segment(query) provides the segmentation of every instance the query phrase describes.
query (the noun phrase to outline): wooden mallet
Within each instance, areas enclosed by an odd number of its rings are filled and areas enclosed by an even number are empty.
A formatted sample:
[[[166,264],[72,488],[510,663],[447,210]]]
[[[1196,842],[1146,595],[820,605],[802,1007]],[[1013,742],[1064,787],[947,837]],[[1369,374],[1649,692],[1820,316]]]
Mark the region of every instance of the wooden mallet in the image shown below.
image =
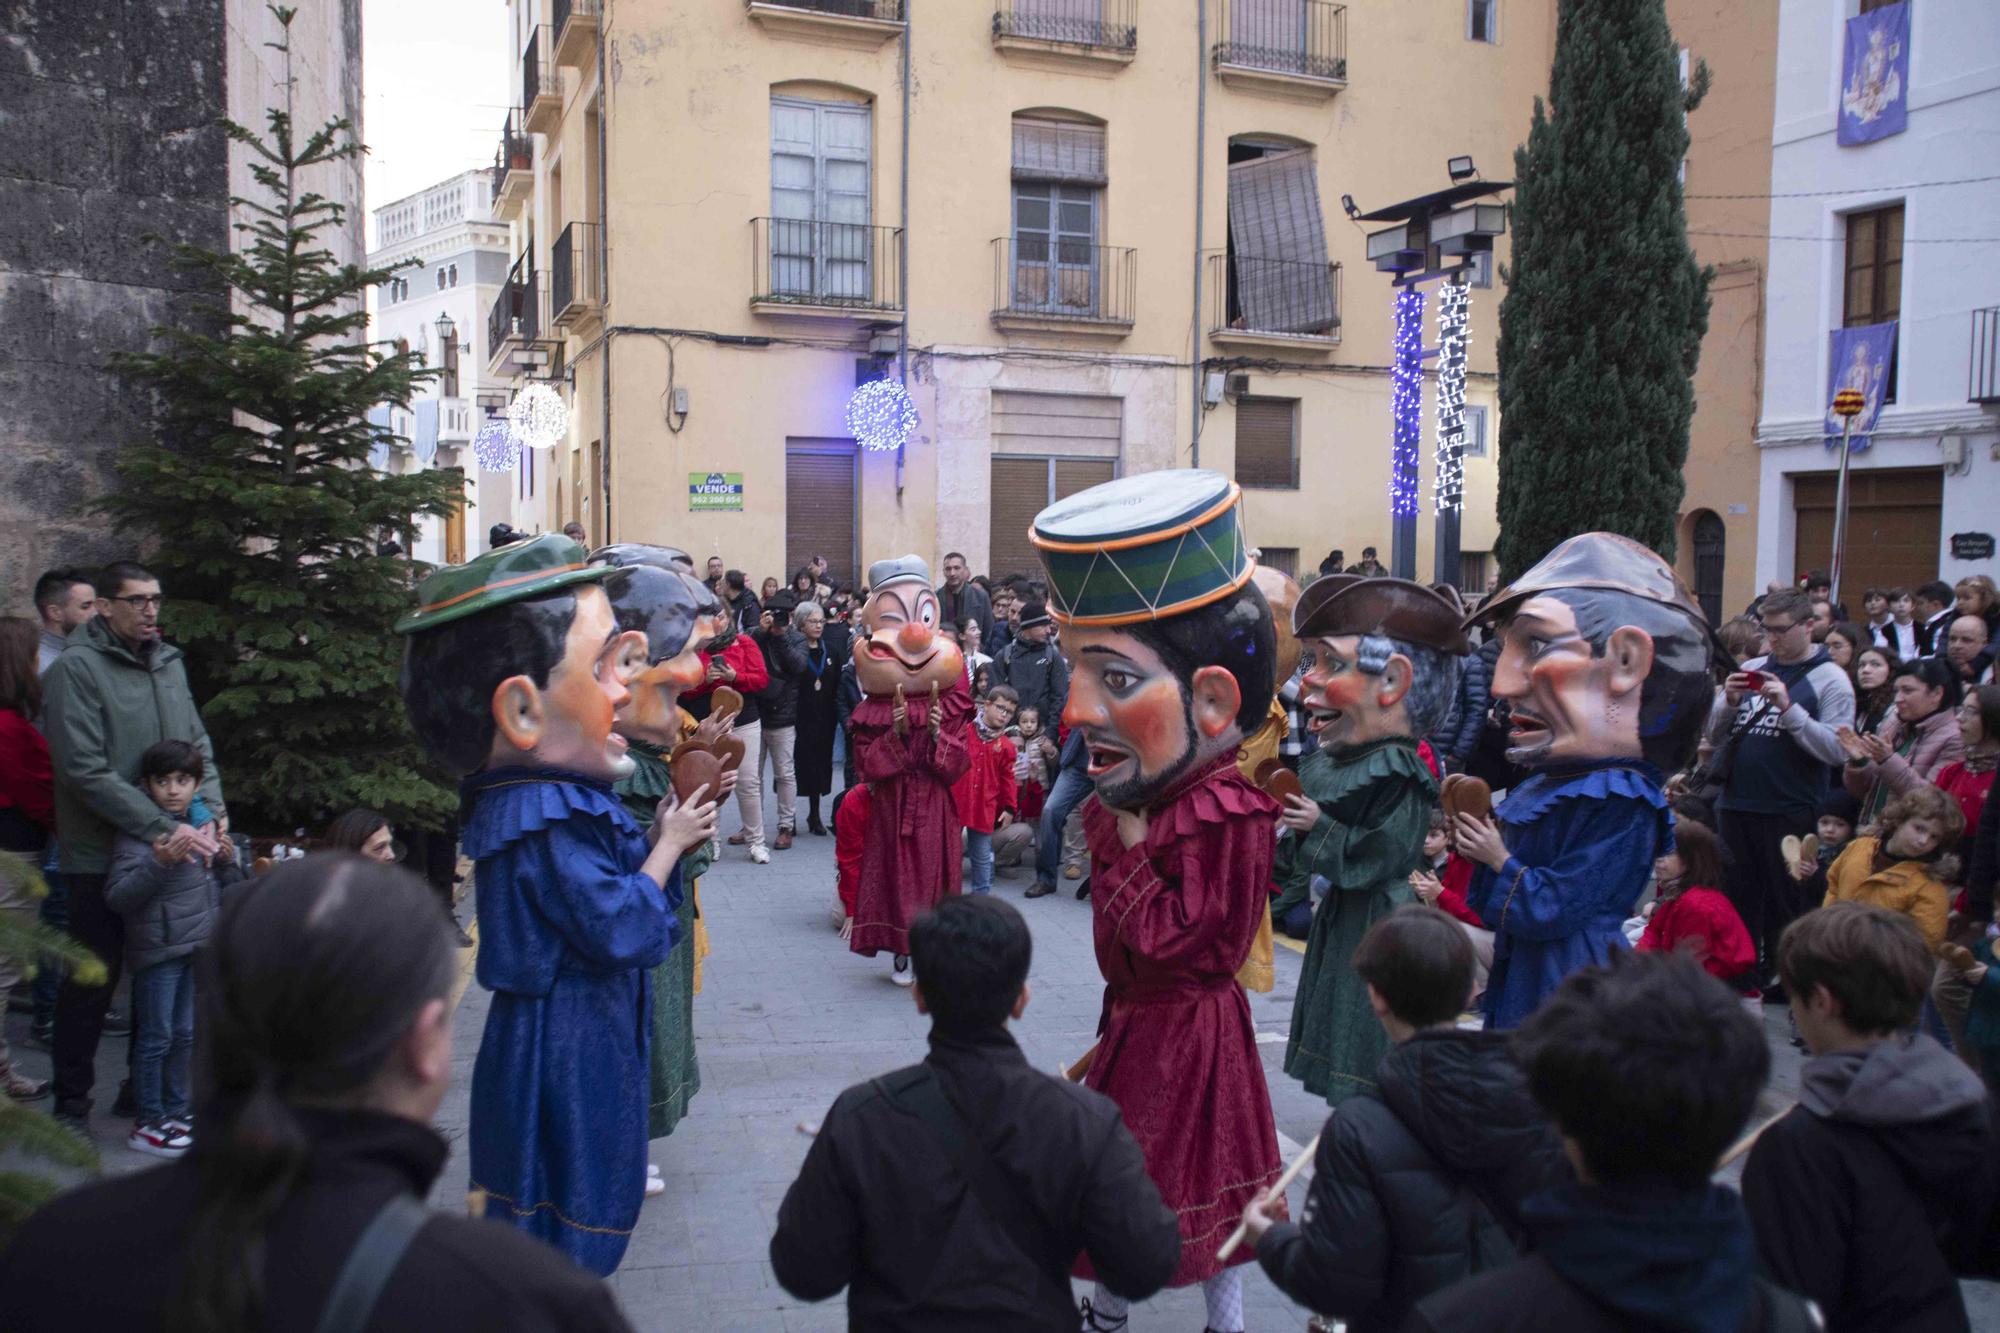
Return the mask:
[[[1320,1141],[1320,1135],[1316,1134],[1266,1194],[1271,1198],[1279,1198],[1307,1165],[1312,1161]],[[1216,1256],[1217,1262],[1226,1262],[1247,1237],[1247,1225],[1240,1222],[1218,1250]]]

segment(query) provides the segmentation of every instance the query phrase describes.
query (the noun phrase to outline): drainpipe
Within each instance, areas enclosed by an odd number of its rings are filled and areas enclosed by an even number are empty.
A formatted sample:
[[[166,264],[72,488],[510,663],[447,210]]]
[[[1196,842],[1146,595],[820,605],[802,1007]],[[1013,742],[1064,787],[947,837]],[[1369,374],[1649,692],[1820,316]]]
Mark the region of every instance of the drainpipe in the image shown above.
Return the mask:
[[[1197,110],[1194,163],[1195,208],[1192,299],[1193,315],[1193,336],[1191,412],[1191,466],[1200,467],[1200,437],[1203,421],[1203,348],[1202,308],[1205,120],[1207,81],[1207,0],[1197,0]]]
[[[898,259],[899,293],[903,302],[904,319],[899,327],[898,346],[898,379],[907,392],[908,370],[909,324],[913,315],[909,292],[909,249],[911,238],[909,207],[910,177],[910,130],[911,124],[913,0],[903,0],[904,25],[901,40],[902,69],[901,74],[900,217],[902,235]],[[899,443],[896,460],[896,488],[899,504],[904,490],[905,448]]]
[[[609,281],[608,174],[608,88],[605,51],[612,3],[608,0],[601,8],[596,56],[599,85],[599,109],[597,131],[598,260],[602,304],[608,328]],[[613,340],[607,333],[601,353],[602,434],[603,444],[600,462],[600,484],[604,540],[607,545],[614,540],[612,525],[612,462],[614,451],[612,435],[611,360]]]

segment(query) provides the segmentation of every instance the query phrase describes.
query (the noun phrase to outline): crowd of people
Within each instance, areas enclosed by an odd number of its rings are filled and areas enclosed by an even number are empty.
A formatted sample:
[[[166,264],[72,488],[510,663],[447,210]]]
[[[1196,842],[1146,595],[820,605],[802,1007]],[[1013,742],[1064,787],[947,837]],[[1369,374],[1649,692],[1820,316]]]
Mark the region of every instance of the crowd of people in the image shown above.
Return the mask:
[[[1240,1224],[1255,1263],[1289,1297],[1352,1330],[1968,1328],[1957,1277],[2000,1272],[1995,1092],[2000,1092],[2000,973],[1992,953],[2000,749],[2000,593],[1988,576],[1866,591],[1854,620],[1815,571],[1715,629],[1721,649],[1699,683],[1700,747],[1648,797],[1628,775],[1656,758],[1523,757],[1565,735],[1560,700],[1504,678],[1577,638],[1617,710],[1659,710],[1659,675],[1618,684],[1624,630],[1515,600],[1484,620],[1454,589],[1394,583],[1369,547],[1352,566],[1333,550],[1275,634],[1305,646],[1258,701],[1241,676],[1219,735],[1261,844],[1233,861],[1260,880],[1266,935],[1202,988],[1249,986],[1271,929],[1309,942],[1284,1069],[1332,1106],[1298,1218],[1261,1160],[1197,1238],[1157,1159],[1158,1137],[1112,1069],[1118,1029],[1070,1080],[1031,1071],[1006,1026],[1029,1006],[1030,928],[995,882],[1021,871],[1021,899],[1095,896],[1100,950],[1130,948],[1136,994],[1173,942],[1122,934],[1148,833],[1109,816],[1110,717],[1127,689],[1048,572],[989,578],[949,552],[933,589],[923,562],[884,562],[859,590],[817,556],[783,582],[707,560],[701,604],[652,666],[688,661],[657,744],[617,704],[620,735],[657,776],[617,784],[627,821],[649,833],[621,874],[667,901],[657,926],[598,920],[621,944],[591,965],[647,975],[654,1127],[673,1126],[697,1083],[687,1007],[698,981],[696,878],[731,847],[761,866],[808,836],[833,840],[837,929],[857,953],[885,952],[932,1028],[929,1060],[851,1088],[828,1112],[778,1220],[770,1258],[781,1285],[806,1300],[846,1293],[856,1327],[1124,1327],[1131,1302],[1198,1280],[1217,1333],[1243,1329],[1241,1269],[1191,1253]],[[401,1226],[386,1327],[420,1327],[438,1282],[475,1275],[496,1327],[622,1327],[606,1291],[505,1227],[404,1214],[394,1205],[435,1178],[445,1149],[426,1127],[448,1078],[454,829],[443,870],[375,811],[347,811],[306,844],[326,855],[255,874],[176,650],[160,637],[161,584],[137,563],[44,575],[29,618],[0,620],[0,847],[49,872],[46,901],[0,882],[0,911],[42,917],[103,959],[109,979],[46,972],[21,988],[55,1069],[51,1086],[20,1074],[0,1036],[0,1088],[84,1129],[118,973],[130,970],[129,1147],[199,1170],[56,1201],[0,1263],[9,1275],[80,1271],[74,1237],[141,1249],[161,1281],[92,1309],[143,1320],[171,1301],[178,1327],[239,1327],[349,1281],[364,1230]],[[505,1170],[532,1189],[590,1138],[585,1108],[487,1103],[514,1143]],[[951,648],[953,681],[891,702],[857,668],[869,638],[915,624]],[[552,900],[481,950],[481,980],[502,1000],[576,950]],[[1797,1103],[1744,1134],[1770,1073],[1763,1007],[1784,1006],[1805,1061]],[[524,885],[543,872],[489,810],[464,833],[464,854]],[[666,759],[685,738],[738,748],[729,780],[677,797]],[[948,883],[923,911],[882,921],[883,877]],[[547,1006],[521,1003],[509,1043],[514,1056],[554,1040]],[[1203,667],[1168,655],[1197,754]],[[623,1235],[600,1256],[557,1230],[539,1233],[599,1273],[618,1265]],[[1516,802],[1495,817],[1451,794],[1462,777]],[[52,1279],[23,1327],[75,1318]],[[633,1161],[607,1146],[597,1177],[638,1180],[646,1134]],[[510,772],[468,765],[468,811]],[[885,866],[879,829],[924,823]],[[1741,1193],[1711,1180],[1724,1161],[1747,1154]],[[495,1194],[492,1149],[474,1145],[475,1185]],[[619,629],[657,614],[610,592]],[[733,796],[742,827],[719,838],[714,803]],[[916,582],[886,626],[873,596]],[[1586,798],[1617,832],[1569,820]],[[921,768],[937,794],[917,801],[904,776]],[[1079,1314],[1070,1275],[1097,1282]],[[197,1107],[196,1056],[212,1087]]]

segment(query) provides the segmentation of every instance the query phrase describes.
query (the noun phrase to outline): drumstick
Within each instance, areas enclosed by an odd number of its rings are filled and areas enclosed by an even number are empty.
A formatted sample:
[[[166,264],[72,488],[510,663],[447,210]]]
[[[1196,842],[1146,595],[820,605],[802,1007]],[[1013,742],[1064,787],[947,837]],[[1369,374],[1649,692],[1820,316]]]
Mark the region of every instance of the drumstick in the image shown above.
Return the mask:
[[[1280,1197],[1298,1175],[1312,1160],[1320,1141],[1320,1135],[1316,1134],[1266,1194],[1274,1199]],[[1247,1224],[1240,1223],[1221,1246],[1216,1255],[1217,1262],[1226,1262],[1247,1236]]]
[[[1095,1044],[1074,1062],[1062,1070],[1062,1075],[1067,1081],[1080,1082],[1088,1072],[1100,1043]]]
[[[1795,1108],[1796,1102],[1788,1102],[1779,1111],[1764,1121],[1729,1148],[1718,1162],[1715,1171],[1719,1172],[1752,1149],[1762,1134]]]

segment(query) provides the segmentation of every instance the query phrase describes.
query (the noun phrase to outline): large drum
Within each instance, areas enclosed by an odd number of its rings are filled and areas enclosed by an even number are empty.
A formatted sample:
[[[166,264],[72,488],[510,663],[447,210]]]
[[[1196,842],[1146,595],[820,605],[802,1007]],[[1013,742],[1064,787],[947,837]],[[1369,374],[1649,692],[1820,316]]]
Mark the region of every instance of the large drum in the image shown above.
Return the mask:
[[[1051,612],[1064,623],[1110,626],[1162,618],[1212,602],[1241,586],[1252,577],[1241,521],[1241,488],[1221,474],[1207,470],[1181,469],[1137,474],[1095,486],[1053,504],[1039,513],[1028,534],[1047,568]]]

